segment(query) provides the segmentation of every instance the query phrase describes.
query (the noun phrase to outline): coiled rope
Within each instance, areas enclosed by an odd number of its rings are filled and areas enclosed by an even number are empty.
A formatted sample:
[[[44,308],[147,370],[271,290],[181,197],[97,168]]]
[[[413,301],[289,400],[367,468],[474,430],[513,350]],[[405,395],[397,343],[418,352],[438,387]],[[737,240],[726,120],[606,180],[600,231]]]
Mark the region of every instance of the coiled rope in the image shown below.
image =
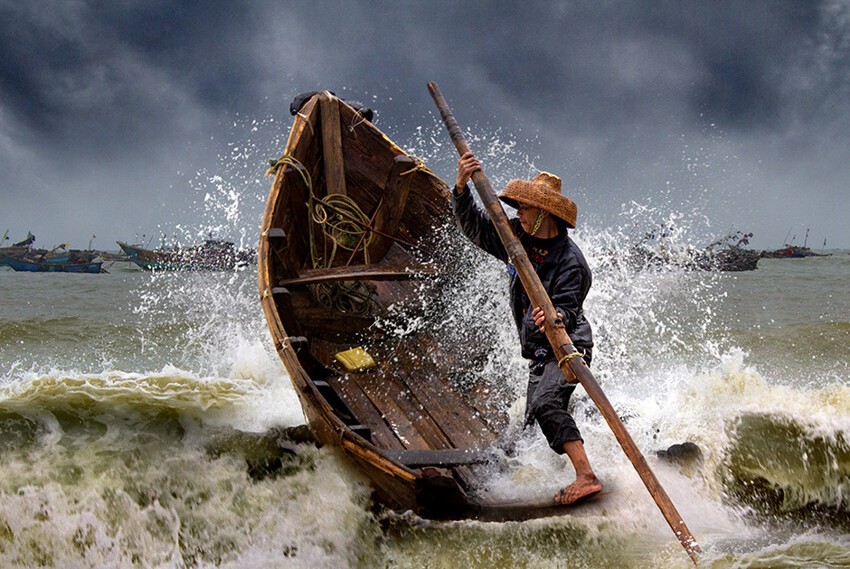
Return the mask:
[[[365,264],[369,264],[368,249],[375,239],[375,233],[369,229],[370,219],[353,199],[343,194],[332,194],[320,199],[314,193],[312,180],[308,171],[299,161],[289,154],[284,154],[278,159],[269,161],[270,166],[266,172],[267,176],[274,175],[280,167],[289,166],[298,172],[308,190],[308,214],[312,222],[308,224],[309,245],[312,269],[332,267],[338,248],[356,253],[362,250]],[[373,313],[377,306],[373,298],[375,286],[358,281],[338,281],[309,285],[309,289],[317,301],[338,311],[363,315]],[[321,253],[317,242],[316,227],[320,228],[324,236]]]

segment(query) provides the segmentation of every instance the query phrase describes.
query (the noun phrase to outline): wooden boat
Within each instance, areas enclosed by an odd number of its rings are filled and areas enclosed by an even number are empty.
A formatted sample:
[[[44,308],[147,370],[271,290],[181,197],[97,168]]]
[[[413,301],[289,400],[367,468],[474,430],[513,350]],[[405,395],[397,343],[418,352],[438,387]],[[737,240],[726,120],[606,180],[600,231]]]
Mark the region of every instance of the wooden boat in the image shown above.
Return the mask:
[[[0,246],[0,266],[9,266],[4,260],[6,256],[13,258],[20,258],[29,253],[32,249],[32,245],[35,240],[35,236],[30,232],[28,232],[27,238],[10,246]],[[4,244],[8,238],[9,231],[6,230],[0,240],[0,245]]]
[[[475,346],[443,337],[422,306],[422,299],[436,294],[443,276],[455,272],[435,229],[452,222],[448,187],[421,163],[398,147],[352,106],[328,93],[318,93],[297,110],[283,157],[272,164],[274,179],[263,218],[258,253],[258,280],[264,313],[276,347],[298,395],[311,430],[322,444],[335,446],[371,480],[378,501],[393,509],[410,510],[429,518],[521,519],[564,513],[570,509],[549,503],[494,503],[478,492],[484,478],[498,464],[500,437],[508,423],[504,401],[494,401],[459,379],[474,368]],[[399,335],[381,323],[404,311],[425,322]]]
[[[36,250],[31,248],[36,238],[29,232],[27,238],[10,246],[4,247],[0,247],[0,266],[9,266],[5,260],[6,256],[15,259],[20,259],[26,255],[35,254],[44,254],[49,253],[45,250]],[[5,243],[8,237],[8,229],[0,239],[0,244]]]
[[[17,245],[12,247],[0,248],[0,259],[5,258],[9,258],[28,261],[34,263],[68,264],[73,263],[78,264],[89,259],[79,259],[80,254],[85,252],[77,250],[64,250],[65,243],[51,250],[41,249],[34,249],[29,245],[22,247]],[[0,261],[7,265],[9,264],[4,261]]]
[[[102,267],[102,260],[96,260],[80,262],[50,262],[43,260],[37,260],[25,258],[13,258],[5,255],[4,259],[6,264],[16,271],[23,272],[60,272],[97,274],[103,272]]]
[[[688,247],[681,249],[674,248],[667,250],[662,240],[666,235],[666,231],[663,227],[660,231],[652,231],[643,236],[640,242],[630,248],[625,255],[625,262],[637,269],[651,267],[674,266],[690,270],[697,270],[727,272],[734,272],[756,270],[759,260],[764,256],[764,252],[745,248],[753,234],[739,231],[726,235],[701,249],[692,249]]]
[[[0,266],[9,266],[5,259],[9,257],[14,259],[22,257],[29,252],[29,248],[27,247],[9,246],[11,247],[4,247],[0,248]]]
[[[723,237],[710,244],[705,250],[703,255],[697,256],[696,260],[699,267],[704,270],[711,270],[727,272],[735,272],[756,270],[758,262],[764,255],[764,251],[748,249],[745,248],[753,234],[738,230]]]
[[[242,251],[236,249],[234,243],[227,241],[209,239],[200,244],[187,247],[155,250],[121,242],[117,242],[122,251],[126,254],[128,259],[143,269],[157,271],[205,271],[230,270],[249,264],[252,260],[250,253]]]
[[[32,257],[43,263],[56,264],[80,263],[75,258],[76,254],[82,251],[70,251],[53,249],[54,250]]]
[[[752,250],[735,247],[714,251],[710,251],[708,255],[697,257],[697,266],[704,270],[709,270],[725,272],[735,272],[755,270],[758,268],[758,262],[764,255],[763,251]]]
[[[765,252],[764,256],[768,258],[792,258],[819,257],[830,256],[830,254],[818,253],[814,252],[810,248],[790,245],[786,245],[784,248]]]

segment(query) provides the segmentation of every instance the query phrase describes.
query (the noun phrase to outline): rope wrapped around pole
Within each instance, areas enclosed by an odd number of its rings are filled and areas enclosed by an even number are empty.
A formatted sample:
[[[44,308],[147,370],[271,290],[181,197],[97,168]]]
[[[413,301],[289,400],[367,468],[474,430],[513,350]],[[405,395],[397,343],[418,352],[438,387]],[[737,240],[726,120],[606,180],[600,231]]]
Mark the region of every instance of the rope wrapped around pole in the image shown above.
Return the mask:
[[[511,228],[505,212],[483,171],[479,170],[472,174],[472,181],[482,201],[533,306],[542,307],[546,323],[545,332],[564,375],[570,383],[580,383],[598,408],[668,523],[694,563],[698,563],[698,554],[701,550],[698,544],[631,437],[611,404],[581,357],[573,357],[577,352],[566,331],[563,321],[557,313],[524,249]],[[459,155],[470,151],[460,128],[435,82],[429,82],[428,88]]]

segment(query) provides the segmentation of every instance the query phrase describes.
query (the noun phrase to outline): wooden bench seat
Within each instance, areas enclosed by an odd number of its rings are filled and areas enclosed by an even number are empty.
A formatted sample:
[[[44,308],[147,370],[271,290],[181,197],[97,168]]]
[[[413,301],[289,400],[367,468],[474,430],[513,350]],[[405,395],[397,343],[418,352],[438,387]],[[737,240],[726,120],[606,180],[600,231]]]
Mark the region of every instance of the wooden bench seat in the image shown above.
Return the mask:
[[[376,264],[326,268],[324,269],[308,269],[300,270],[297,277],[281,279],[278,283],[280,287],[315,284],[334,281],[373,280],[405,280],[419,278],[440,273],[438,268],[432,265],[420,264]]]

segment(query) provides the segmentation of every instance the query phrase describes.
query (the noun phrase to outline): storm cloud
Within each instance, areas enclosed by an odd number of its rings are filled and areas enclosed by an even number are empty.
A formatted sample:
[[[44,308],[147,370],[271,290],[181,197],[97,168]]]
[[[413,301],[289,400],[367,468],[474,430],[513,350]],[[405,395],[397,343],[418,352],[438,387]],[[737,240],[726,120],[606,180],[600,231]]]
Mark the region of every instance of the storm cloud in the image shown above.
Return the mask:
[[[171,232],[175,226],[204,226],[203,205],[227,195],[243,212],[239,219],[214,219],[216,234],[254,240],[268,183],[262,178],[264,159],[280,153],[289,123],[288,102],[299,92],[326,88],[376,108],[378,125],[396,139],[411,140],[418,128],[441,135],[425,83],[437,80],[463,126],[481,137],[482,152],[495,136],[515,141],[519,158],[484,164],[497,180],[528,175],[535,167],[558,173],[587,221],[597,228],[616,223],[624,204],[636,202],[703,215],[717,233],[732,227],[754,232],[757,247],[779,246],[790,230],[828,240],[831,247],[850,247],[850,230],[845,220],[850,208],[850,9],[846,1],[612,2],[180,2],[158,1],[84,2],[0,2],[0,232],[8,227],[13,240],[33,230],[42,246],[69,240],[79,248],[96,232],[101,248],[141,233]],[[431,167],[451,182],[455,158],[447,145]]]

